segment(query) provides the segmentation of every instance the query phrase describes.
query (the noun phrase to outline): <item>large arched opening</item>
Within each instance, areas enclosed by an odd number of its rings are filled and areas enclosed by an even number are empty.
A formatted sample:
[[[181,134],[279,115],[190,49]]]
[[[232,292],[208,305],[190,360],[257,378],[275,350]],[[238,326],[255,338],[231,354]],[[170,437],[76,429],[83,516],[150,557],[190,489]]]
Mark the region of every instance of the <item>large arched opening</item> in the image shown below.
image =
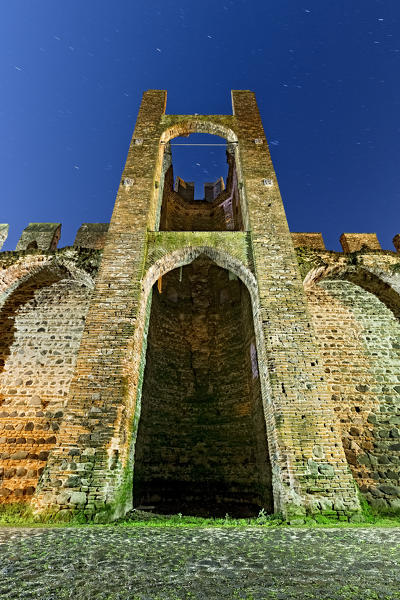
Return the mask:
[[[133,489],[134,507],[168,514],[175,513],[219,516],[223,515],[248,516],[256,515],[262,507],[270,513],[273,509],[271,473],[264,416],[251,301],[248,289],[237,275],[218,265],[203,252],[191,262],[167,272],[153,286],[145,370],[142,390],[141,411],[135,450]]]
[[[201,119],[191,118],[177,123],[166,129],[161,136],[160,144],[162,150],[161,171],[156,177],[158,188],[158,202],[156,222],[156,229],[163,231],[238,231],[247,229],[247,214],[243,197],[243,188],[241,183],[238,138],[231,129],[221,124]],[[197,178],[201,175],[201,190]],[[221,153],[225,154],[225,159],[221,161]]]

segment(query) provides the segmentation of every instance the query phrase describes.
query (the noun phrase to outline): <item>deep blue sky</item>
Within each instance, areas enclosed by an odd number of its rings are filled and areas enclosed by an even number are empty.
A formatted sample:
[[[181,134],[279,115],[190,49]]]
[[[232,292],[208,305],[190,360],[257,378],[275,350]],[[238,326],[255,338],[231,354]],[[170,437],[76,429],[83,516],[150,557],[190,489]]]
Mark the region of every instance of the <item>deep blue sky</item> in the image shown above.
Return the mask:
[[[62,245],[71,244],[80,223],[109,221],[143,89],[168,89],[167,113],[231,113],[230,89],[252,89],[256,93],[290,225],[291,231],[322,231],[328,247],[336,250],[341,232],[376,231],[383,247],[392,249],[391,238],[400,231],[400,0],[192,0],[67,0],[14,0],[2,3],[0,14],[0,129],[1,201],[0,222],[10,222],[10,234],[6,249],[12,249],[28,221],[60,221],[63,225]],[[207,180],[202,161],[192,157],[192,168]]]

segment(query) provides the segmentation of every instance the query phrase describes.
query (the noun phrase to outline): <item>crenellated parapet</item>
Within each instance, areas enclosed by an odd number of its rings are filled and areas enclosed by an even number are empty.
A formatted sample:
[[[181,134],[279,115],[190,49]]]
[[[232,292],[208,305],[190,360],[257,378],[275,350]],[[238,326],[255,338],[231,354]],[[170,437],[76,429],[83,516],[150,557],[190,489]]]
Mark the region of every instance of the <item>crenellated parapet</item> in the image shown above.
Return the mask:
[[[340,242],[344,253],[376,251],[388,252],[383,250],[377,237],[376,233],[343,233],[340,237]],[[326,250],[325,244],[321,233],[311,232],[291,232],[292,241],[295,248],[309,248],[315,250]],[[393,238],[393,243],[397,251],[400,252],[400,233]]]
[[[61,234],[61,223],[30,223],[23,231],[15,250],[17,252],[29,252],[33,251],[52,252],[57,249]],[[110,223],[83,223],[78,231],[73,246],[75,248],[80,248],[96,250],[102,250],[106,242],[106,237]],[[0,251],[8,236],[9,228],[9,224],[0,224]]]
[[[61,223],[31,223],[24,229],[15,251],[27,251],[32,250],[53,251],[57,248],[61,231]],[[78,230],[72,247],[100,250],[104,248],[109,227],[109,223],[83,223]],[[340,242],[344,253],[375,251],[389,252],[382,248],[378,239],[376,233],[343,233],[340,237]],[[307,248],[322,251],[327,249],[321,232],[291,232],[291,237],[294,248]],[[223,182],[218,181],[213,184],[205,184],[206,195],[223,191]],[[9,230],[9,224],[0,224],[0,251],[6,240]],[[393,239],[393,244],[397,252],[400,253],[400,234],[396,234]],[[180,179],[181,189],[183,184],[192,185]]]

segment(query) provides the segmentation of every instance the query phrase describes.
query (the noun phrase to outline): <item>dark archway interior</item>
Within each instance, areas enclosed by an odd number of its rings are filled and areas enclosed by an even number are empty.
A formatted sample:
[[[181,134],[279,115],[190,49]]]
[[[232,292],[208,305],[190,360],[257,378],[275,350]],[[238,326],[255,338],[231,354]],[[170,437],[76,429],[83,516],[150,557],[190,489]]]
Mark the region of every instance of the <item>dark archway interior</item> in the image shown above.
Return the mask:
[[[256,515],[262,507],[272,513],[271,467],[269,461],[255,346],[251,304],[248,290],[240,280],[202,255],[189,265],[169,272],[154,286],[143,388],[141,414],[136,445],[133,488],[134,506],[166,514],[183,514],[221,516],[228,514],[242,517]]]

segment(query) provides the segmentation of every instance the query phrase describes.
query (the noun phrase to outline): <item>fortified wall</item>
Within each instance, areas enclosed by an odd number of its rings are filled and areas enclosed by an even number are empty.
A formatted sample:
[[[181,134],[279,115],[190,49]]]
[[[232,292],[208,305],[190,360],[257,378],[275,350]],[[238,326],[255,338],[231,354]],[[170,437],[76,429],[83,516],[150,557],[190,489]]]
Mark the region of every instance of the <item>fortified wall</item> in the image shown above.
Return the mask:
[[[133,507],[167,513],[249,516],[280,511],[288,518],[317,512],[341,519],[353,519],[360,512],[359,491],[377,510],[400,511],[400,234],[394,237],[394,251],[382,250],[375,234],[342,234],[342,252],[327,251],[321,233],[290,233],[254,95],[247,91],[232,91],[233,115],[166,115],[166,92],[153,90],[145,92],[110,224],[83,224],[72,247],[58,249],[60,223],[34,223],[25,228],[15,251],[0,254],[0,503],[28,503],[35,512],[57,512],[66,519],[77,510],[96,520],[112,519]],[[218,134],[227,141],[228,177],[205,185],[203,201],[194,200],[193,185],[173,172],[170,140],[195,132]],[[6,239],[8,227],[0,224],[0,245]]]

